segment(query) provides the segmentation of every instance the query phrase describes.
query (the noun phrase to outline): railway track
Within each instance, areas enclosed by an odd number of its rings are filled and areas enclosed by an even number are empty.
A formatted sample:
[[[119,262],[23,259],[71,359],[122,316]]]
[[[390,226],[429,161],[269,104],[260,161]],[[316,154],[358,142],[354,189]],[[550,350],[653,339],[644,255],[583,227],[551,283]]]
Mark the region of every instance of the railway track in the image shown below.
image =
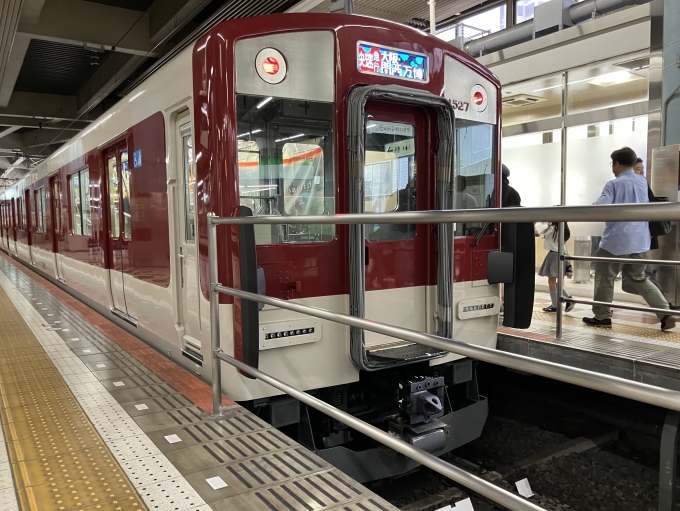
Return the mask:
[[[527,478],[534,493],[530,500],[550,511],[657,511],[659,443],[664,416],[662,410],[533,376],[522,375],[482,364],[480,370],[481,392],[490,399],[490,416],[482,436],[475,441],[445,456],[446,460],[476,474],[508,490],[517,492],[516,482]],[[404,511],[434,511],[451,506],[469,497],[475,511],[492,511],[504,509],[469,492],[438,475],[427,470],[420,470],[401,478],[372,484],[372,489]]]

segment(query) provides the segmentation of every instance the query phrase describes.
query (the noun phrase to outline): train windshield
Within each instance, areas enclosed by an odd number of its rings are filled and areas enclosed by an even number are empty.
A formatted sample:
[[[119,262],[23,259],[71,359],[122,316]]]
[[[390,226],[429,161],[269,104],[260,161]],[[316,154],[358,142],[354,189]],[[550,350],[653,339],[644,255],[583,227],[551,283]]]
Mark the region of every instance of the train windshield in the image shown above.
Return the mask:
[[[332,129],[333,123],[333,104],[307,101],[243,95],[238,95],[237,100],[237,141],[239,176],[239,191],[241,205],[250,208],[255,216],[268,215],[295,216],[330,214],[335,214]],[[256,244],[327,242],[333,240],[335,235],[334,226],[316,225],[292,225],[270,226],[261,225],[255,228]]]
[[[454,209],[463,209],[488,208],[495,206],[495,160],[496,156],[494,146],[495,126],[466,120],[456,120],[455,124],[454,167]],[[456,223],[455,236],[477,236],[484,227],[484,223],[480,222]],[[494,226],[489,226],[485,234],[491,234]]]

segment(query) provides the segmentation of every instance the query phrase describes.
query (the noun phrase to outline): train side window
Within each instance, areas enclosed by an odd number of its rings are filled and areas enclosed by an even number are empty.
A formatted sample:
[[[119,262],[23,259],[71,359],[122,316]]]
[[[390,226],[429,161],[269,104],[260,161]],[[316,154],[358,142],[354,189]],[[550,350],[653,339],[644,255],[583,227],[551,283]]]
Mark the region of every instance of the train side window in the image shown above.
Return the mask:
[[[36,209],[35,207],[36,227],[37,232],[44,233],[46,232],[46,217],[47,215],[45,207],[45,188],[43,187],[34,192],[35,201]]]
[[[411,211],[417,210],[416,195],[416,151],[415,126],[408,124],[367,120],[365,131],[364,210],[368,212],[381,213]],[[416,233],[416,226],[412,224],[367,225],[367,237],[369,241],[391,241],[412,239]]]
[[[130,191],[130,173],[128,161],[128,151],[123,151],[120,156],[121,162],[121,176],[122,180],[121,185],[121,189],[123,210],[124,224],[123,235],[124,239],[129,240],[131,239],[131,221],[130,198],[131,200]]]
[[[120,235],[119,208],[120,199],[116,156],[114,155],[107,160],[108,174],[109,209],[110,231],[110,236],[117,239]]]
[[[454,209],[463,209],[488,208],[495,206],[496,183],[496,167],[494,145],[495,125],[457,119],[455,124],[454,157]],[[486,224],[482,222],[455,223],[455,236],[477,236]],[[490,225],[485,234],[493,233],[494,225]]]
[[[16,207],[17,221],[18,229],[22,231],[25,230],[25,209],[23,203],[23,197],[18,197],[16,201]]]
[[[36,190],[33,195],[34,195],[34,202],[32,210],[32,227],[35,231],[39,231],[39,226],[38,219],[39,215],[38,206],[39,201],[38,196],[38,191]]]
[[[73,234],[87,236],[91,236],[92,232],[91,227],[90,193],[89,192],[89,169],[84,169],[71,175],[68,181],[69,183],[72,230]]]
[[[195,200],[196,194],[195,185],[196,181],[192,143],[191,132],[182,133],[183,155],[183,161],[185,196],[185,240],[189,243],[195,243]]]
[[[53,183],[53,191],[52,189],[54,208],[54,225],[56,234],[61,232],[61,199],[59,182],[55,180]]]
[[[239,95],[237,99],[237,115],[238,127],[237,142],[240,204],[250,208],[254,215],[301,216],[329,214],[335,214],[335,179],[333,161],[333,104],[266,97]],[[256,244],[260,245],[294,243],[331,242],[335,237],[335,230],[333,225],[255,225]]]

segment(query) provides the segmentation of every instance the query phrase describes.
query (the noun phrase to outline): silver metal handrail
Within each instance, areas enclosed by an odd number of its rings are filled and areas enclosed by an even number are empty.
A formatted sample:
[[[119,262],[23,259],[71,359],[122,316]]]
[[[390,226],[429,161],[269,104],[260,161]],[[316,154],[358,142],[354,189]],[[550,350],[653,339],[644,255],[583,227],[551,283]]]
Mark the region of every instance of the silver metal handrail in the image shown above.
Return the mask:
[[[451,479],[479,494],[512,510],[521,511],[544,511],[546,510],[522,498],[443,460],[351,415],[329,404],[227,355],[220,350],[215,357],[241,370],[276,388],[309,406],[339,421],[384,445]]]
[[[654,265],[671,266],[680,266],[680,261],[649,259],[633,260],[625,258],[614,257],[576,256],[569,255],[564,257],[565,260],[598,262],[614,262],[629,263],[634,262],[640,264]]]
[[[244,291],[233,288],[217,285],[214,291],[236,297],[273,306],[349,326],[360,328],[365,330],[442,350],[513,369],[553,379],[672,410],[680,411],[680,392],[658,387],[600,373],[580,369],[498,350],[470,344],[408,329],[314,307]]]
[[[324,224],[328,225],[347,224],[420,224],[481,222],[498,223],[543,222],[614,222],[637,221],[664,221],[680,219],[680,203],[647,203],[645,204],[627,204],[584,206],[574,206],[498,208],[487,208],[439,211],[423,211],[384,213],[363,213],[299,216],[263,216],[214,218],[213,222],[217,225],[245,225],[249,224],[268,225],[285,223],[290,225],[301,224]]]
[[[236,297],[270,305],[443,350],[514,369],[601,391],[680,412],[680,392],[644,384],[633,381],[522,356],[467,344],[462,342],[286,301],[223,286],[218,281],[216,225],[273,224],[405,224],[476,222],[501,222],[508,223],[546,221],[552,222],[635,221],[661,221],[680,217],[680,203],[663,204],[642,204],[540,208],[518,208],[412,212],[395,213],[298,216],[291,217],[271,216],[219,218],[208,213],[208,252],[210,284],[211,345],[213,360],[212,374],[213,402],[213,419],[224,415],[221,405],[221,360],[267,383],[378,441],[496,502],[512,510],[541,510],[541,508],[484,480],[480,479],[315,398],[223,353],[220,347],[219,316],[219,294],[223,293]],[[558,255],[558,290],[562,296],[564,262],[564,229],[561,228]],[[556,329],[561,334],[561,314],[558,313]]]

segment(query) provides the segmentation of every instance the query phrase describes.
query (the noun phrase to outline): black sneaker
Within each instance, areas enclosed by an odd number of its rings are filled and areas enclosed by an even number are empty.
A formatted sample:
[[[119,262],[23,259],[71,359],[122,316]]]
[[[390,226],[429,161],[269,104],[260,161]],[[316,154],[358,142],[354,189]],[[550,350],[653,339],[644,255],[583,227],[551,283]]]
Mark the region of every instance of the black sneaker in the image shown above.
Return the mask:
[[[550,306],[542,309],[543,312],[554,313],[558,310],[555,307],[551,306]]]
[[[573,302],[567,302],[565,308],[565,312],[567,313],[571,312],[574,308],[575,307],[575,303]]]
[[[666,331],[673,329],[676,325],[676,316],[670,315],[668,315],[663,317],[661,321],[661,330],[665,332]]]
[[[612,328],[612,322],[610,318],[600,320],[596,318],[582,317],[583,322],[590,326],[594,326],[604,328]]]

